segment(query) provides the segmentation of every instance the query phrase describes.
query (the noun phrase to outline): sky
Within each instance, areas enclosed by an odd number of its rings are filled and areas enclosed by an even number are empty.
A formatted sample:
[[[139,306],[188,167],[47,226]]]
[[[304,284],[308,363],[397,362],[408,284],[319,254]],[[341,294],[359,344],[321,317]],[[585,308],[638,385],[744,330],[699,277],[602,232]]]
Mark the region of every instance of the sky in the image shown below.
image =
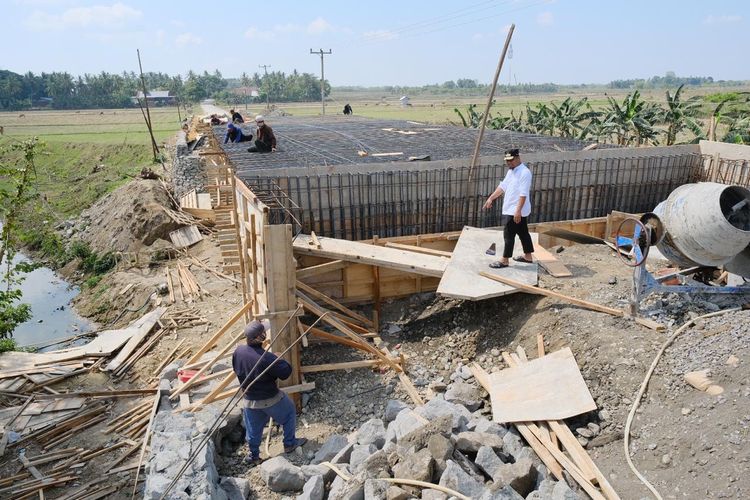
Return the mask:
[[[728,80],[750,80],[750,35],[750,3],[745,0],[649,0],[478,0],[346,1],[340,0],[251,2],[240,0],[217,2],[141,0],[2,0],[4,50],[0,59],[0,67],[17,73],[63,71],[74,74],[138,71],[136,48],[140,49],[144,70],[184,75],[189,71],[219,70],[226,78],[264,71],[258,65],[269,65],[268,71],[320,73],[320,57],[309,51],[333,51],[325,57],[325,78],[334,86],[423,85],[467,78],[490,84],[510,25],[514,24],[511,58],[506,61],[500,83],[606,83],[615,79],[646,78],[672,71],[681,76],[707,76]]]

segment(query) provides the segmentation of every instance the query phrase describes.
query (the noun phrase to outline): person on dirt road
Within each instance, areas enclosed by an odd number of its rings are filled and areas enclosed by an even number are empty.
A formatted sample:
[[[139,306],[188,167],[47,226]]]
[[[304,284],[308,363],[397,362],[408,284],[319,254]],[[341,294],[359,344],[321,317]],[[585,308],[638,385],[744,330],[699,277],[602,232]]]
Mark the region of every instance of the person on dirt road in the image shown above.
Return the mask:
[[[237,143],[251,141],[253,137],[252,134],[246,135],[244,134],[239,125],[236,125],[232,123],[227,123],[227,131],[225,136],[224,145],[228,142]]]
[[[502,258],[498,261],[490,264],[490,268],[503,268],[509,266],[509,258],[512,257],[515,241],[515,236],[518,235],[523,248],[524,256],[514,257],[515,261],[523,263],[532,263],[533,243],[528,228],[527,220],[531,210],[529,196],[532,178],[531,172],[525,164],[521,162],[519,149],[510,149],[505,152],[504,159],[509,169],[504,179],[499,184],[483,205],[483,209],[490,209],[497,198],[504,195],[502,210],[502,224],[504,228],[504,248]]]
[[[266,325],[254,319],[245,328],[246,345],[240,345],[235,349],[232,359],[232,367],[243,389],[245,389],[243,415],[249,452],[244,461],[248,465],[254,466],[261,463],[260,448],[264,428],[271,418],[283,428],[284,453],[290,453],[307,442],[306,438],[296,438],[296,407],[287,394],[277,388],[277,379],[286,379],[292,374],[292,367],[288,362],[265,350],[262,345],[266,337]],[[270,370],[262,376],[248,389],[249,384],[269,366]]]
[[[259,152],[263,153],[276,151],[276,139],[271,127],[265,123],[264,117],[261,115],[257,115],[255,119],[257,127],[256,138],[254,145],[249,148],[247,152]]]

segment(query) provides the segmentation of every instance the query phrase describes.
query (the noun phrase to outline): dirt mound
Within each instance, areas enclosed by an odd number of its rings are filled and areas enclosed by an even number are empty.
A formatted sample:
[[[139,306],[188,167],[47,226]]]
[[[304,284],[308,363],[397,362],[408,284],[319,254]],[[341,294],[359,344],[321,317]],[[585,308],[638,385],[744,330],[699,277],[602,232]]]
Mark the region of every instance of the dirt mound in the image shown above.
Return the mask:
[[[169,232],[181,226],[172,220],[163,208],[172,208],[172,202],[159,181],[138,179],[119,188],[102,198],[82,213],[77,225],[78,238],[88,243],[95,252],[138,252],[144,247],[150,246],[159,239],[169,240]]]

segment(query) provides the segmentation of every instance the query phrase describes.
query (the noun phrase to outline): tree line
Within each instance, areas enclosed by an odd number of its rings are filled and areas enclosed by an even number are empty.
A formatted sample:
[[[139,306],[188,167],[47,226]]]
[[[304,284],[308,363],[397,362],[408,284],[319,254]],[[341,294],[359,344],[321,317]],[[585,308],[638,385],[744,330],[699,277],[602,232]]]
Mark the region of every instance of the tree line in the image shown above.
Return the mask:
[[[658,145],[673,145],[680,139],[695,142],[701,139],[717,140],[739,144],[750,144],[750,93],[737,93],[719,94],[723,97],[718,103],[710,97],[693,96],[685,100],[682,95],[684,84],[675,91],[666,90],[664,104],[645,100],[637,90],[627,94],[621,102],[610,96],[603,109],[595,110],[585,97],[577,100],[569,97],[558,103],[538,103],[533,107],[527,103],[525,109],[517,115],[513,112],[508,116],[487,116],[488,128],[588,140],[625,146]],[[463,112],[457,108],[454,109],[465,127],[478,127],[484,115],[472,104]]]
[[[58,72],[35,74],[31,72],[22,75],[6,70],[0,70],[0,110],[22,110],[37,107],[48,107],[54,109],[121,108],[137,106],[133,99],[141,88],[140,76],[133,72],[88,74],[74,76],[67,72]],[[207,98],[219,99],[231,102],[242,101],[245,97],[239,86],[255,86],[259,92],[257,99],[292,102],[320,100],[320,80],[315,75],[294,71],[288,75],[283,72],[274,72],[262,75],[254,74],[251,78],[245,74],[239,79],[228,79],[223,77],[220,71],[198,73],[190,70],[184,78],[180,75],[173,76],[159,72],[144,73],[145,84],[149,92],[158,90],[167,91],[180,103],[194,103]],[[325,82],[325,94],[330,94],[330,84]]]

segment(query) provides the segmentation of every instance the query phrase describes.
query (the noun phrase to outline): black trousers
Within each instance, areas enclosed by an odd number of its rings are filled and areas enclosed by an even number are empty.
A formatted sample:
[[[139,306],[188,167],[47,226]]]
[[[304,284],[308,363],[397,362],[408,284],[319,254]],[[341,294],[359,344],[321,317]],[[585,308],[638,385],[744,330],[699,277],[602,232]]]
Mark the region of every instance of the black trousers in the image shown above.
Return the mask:
[[[267,144],[259,140],[255,140],[254,145],[255,146],[251,146],[248,150],[250,152],[270,152],[272,148],[270,144]]]
[[[528,230],[527,217],[522,217],[520,223],[515,223],[513,216],[507,215],[502,215],[502,223],[504,227],[504,244],[503,257],[508,258],[512,257],[514,245],[515,236],[518,235],[522,245],[524,253],[533,253],[534,249],[532,240]]]

